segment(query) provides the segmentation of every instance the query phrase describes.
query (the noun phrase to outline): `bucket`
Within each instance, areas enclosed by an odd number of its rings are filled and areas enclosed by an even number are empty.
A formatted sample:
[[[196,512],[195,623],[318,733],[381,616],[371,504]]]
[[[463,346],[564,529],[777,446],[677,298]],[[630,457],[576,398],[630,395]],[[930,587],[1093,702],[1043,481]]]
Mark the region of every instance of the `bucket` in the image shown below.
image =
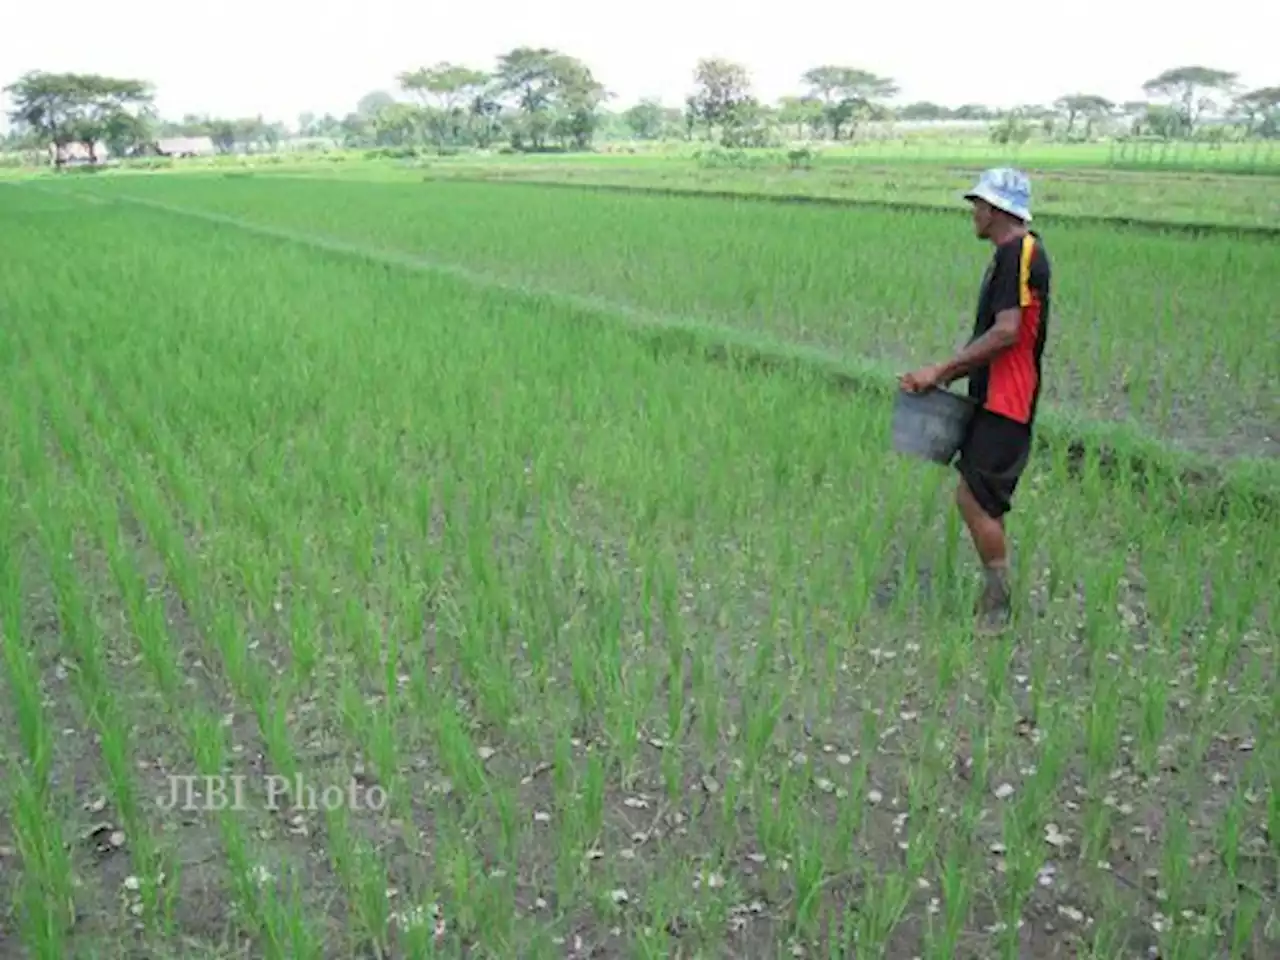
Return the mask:
[[[975,402],[968,397],[943,389],[934,389],[921,393],[914,393],[902,390],[897,393],[893,410],[892,437],[893,448],[897,452],[942,464],[950,463],[962,443],[969,424],[977,408]]]

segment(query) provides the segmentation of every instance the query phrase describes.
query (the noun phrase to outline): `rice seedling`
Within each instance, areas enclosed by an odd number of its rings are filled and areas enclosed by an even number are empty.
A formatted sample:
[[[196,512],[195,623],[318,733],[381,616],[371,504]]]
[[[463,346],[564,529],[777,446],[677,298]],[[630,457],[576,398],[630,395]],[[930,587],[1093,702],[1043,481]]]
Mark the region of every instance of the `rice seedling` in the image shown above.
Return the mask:
[[[505,235],[480,214],[508,189],[429,192],[437,242],[362,185],[277,185],[280,194],[177,181],[128,187],[183,206],[442,261],[446,269],[335,250],[137,204],[83,204],[26,186],[5,189],[0,302],[15,321],[0,330],[4,468],[3,642],[3,875],[16,894],[0,921],[0,947],[34,955],[281,956],[777,956],[1268,956],[1276,951],[1275,642],[1276,525],[1266,506],[1229,491],[1220,514],[1194,510],[1154,479],[1119,478],[1060,442],[1038,451],[1011,520],[1020,597],[1015,631],[989,642],[969,634],[971,554],[950,508],[951,475],[888,454],[888,411],[878,399],[832,392],[819,374],[772,373],[644,342],[602,300],[691,314],[699,304],[744,317],[730,283],[780,294],[800,259],[752,233],[706,262],[660,251],[662,205],[578,207],[579,240],[532,197],[512,207]],[[126,842],[103,850],[76,839],[99,796]],[[814,243],[799,296],[816,317],[830,262]],[[610,281],[608,268],[629,264],[667,286],[643,300],[639,278]],[[203,789],[192,803],[167,802],[186,781]],[[1157,238],[1132,256],[1176,255]],[[519,234],[561,247],[514,247]]]

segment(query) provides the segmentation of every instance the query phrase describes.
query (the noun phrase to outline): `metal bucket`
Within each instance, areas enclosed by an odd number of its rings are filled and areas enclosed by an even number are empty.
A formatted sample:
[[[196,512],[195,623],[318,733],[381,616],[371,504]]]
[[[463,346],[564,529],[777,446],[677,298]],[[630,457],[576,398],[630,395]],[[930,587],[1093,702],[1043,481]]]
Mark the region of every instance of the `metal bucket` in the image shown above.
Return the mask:
[[[978,407],[971,398],[943,389],[935,389],[916,394],[900,389],[895,399],[892,427],[892,442],[894,451],[941,464],[949,464],[962,444],[969,423]]]

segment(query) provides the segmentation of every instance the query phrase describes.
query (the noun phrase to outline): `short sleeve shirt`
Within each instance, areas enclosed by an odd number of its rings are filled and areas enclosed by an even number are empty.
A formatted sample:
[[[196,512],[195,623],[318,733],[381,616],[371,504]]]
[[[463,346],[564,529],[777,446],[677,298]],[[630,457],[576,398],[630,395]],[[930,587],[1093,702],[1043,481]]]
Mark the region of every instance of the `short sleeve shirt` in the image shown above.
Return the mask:
[[[1018,341],[994,359],[988,366],[972,371],[968,379],[968,395],[989,411],[1030,427],[1034,422],[1041,390],[1042,364],[1050,312],[1051,267],[1043,242],[1037,233],[1030,231],[998,246],[984,275],[973,330],[973,340],[991,330],[998,314],[1009,309],[1021,310]]]

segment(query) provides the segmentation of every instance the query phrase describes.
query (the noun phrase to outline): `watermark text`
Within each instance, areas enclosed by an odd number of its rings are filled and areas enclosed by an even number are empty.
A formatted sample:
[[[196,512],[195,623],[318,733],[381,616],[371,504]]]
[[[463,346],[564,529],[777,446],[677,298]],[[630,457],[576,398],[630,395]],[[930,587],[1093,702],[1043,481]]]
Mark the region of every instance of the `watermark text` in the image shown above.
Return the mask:
[[[250,802],[251,796],[260,794],[263,798],[261,805],[269,810],[296,812],[332,811],[341,808],[350,811],[380,811],[386,807],[388,800],[385,789],[376,785],[364,786],[351,779],[345,788],[337,784],[317,785],[310,783],[300,774],[292,777],[270,775],[259,778],[235,774],[218,775],[171,775],[166,778],[167,792],[157,798],[157,805],[165,810],[212,812],[246,810],[259,805]]]

